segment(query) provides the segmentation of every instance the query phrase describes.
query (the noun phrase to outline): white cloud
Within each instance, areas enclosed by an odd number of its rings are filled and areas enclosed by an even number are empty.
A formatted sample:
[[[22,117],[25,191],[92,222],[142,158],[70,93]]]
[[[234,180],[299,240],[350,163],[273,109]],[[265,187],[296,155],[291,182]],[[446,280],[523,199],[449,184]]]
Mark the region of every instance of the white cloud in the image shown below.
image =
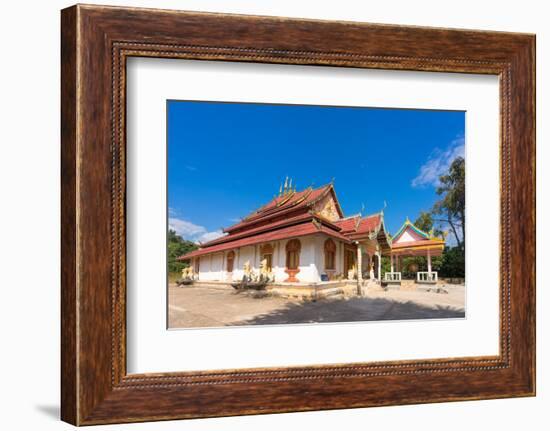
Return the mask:
[[[434,150],[428,159],[420,168],[419,173],[411,182],[412,187],[420,187],[430,185],[435,186],[439,186],[439,178],[447,172],[449,167],[456,157],[464,157],[465,153],[464,138],[463,136],[452,141],[445,151],[438,148]]]
[[[198,170],[198,168],[194,166],[190,165],[186,165],[184,166],[188,171],[192,171],[193,172]]]
[[[200,235],[199,240],[202,243],[204,243],[218,238],[225,235],[221,230],[215,230],[217,231],[205,232],[204,234]]]
[[[221,230],[209,231],[204,227],[182,219],[170,217],[169,220],[169,228],[175,231],[179,235],[185,239],[190,241],[203,243],[223,236],[224,234]]]

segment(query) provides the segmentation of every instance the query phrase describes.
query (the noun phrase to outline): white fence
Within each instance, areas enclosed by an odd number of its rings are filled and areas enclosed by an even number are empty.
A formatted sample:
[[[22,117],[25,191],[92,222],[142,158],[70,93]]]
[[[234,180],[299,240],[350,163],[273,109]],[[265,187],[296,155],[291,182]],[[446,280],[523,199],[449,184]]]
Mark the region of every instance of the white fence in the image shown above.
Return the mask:
[[[437,282],[438,278],[438,273],[434,271],[430,272],[424,271],[420,271],[418,272],[417,273],[417,282],[432,283],[433,283]]]
[[[390,282],[400,282],[401,280],[401,272],[386,272],[385,275],[385,281]]]

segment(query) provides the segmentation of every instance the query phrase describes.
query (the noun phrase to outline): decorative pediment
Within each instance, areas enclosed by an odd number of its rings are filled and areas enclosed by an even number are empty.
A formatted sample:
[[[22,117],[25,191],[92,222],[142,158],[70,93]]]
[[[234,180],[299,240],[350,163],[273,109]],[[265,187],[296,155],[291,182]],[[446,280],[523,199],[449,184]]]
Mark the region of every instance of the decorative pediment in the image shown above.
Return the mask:
[[[312,211],[322,217],[330,221],[336,221],[341,218],[341,214],[337,203],[333,194],[328,192],[324,197],[314,204]]]

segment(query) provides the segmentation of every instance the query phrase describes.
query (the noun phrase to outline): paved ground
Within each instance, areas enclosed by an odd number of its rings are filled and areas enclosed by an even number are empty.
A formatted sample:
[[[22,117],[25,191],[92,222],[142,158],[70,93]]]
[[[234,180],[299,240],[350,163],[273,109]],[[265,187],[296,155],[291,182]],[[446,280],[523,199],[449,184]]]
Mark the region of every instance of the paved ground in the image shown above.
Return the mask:
[[[464,318],[465,286],[449,286],[444,288],[450,293],[446,294],[418,291],[409,291],[391,290],[384,292],[370,292],[367,297],[343,299],[327,299],[314,302],[295,301],[277,297],[255,298],[245,293],[237,293],[232,289],[213,287],[179,287],[169,285],[169,327],[174,328],[205,327],[213,327],[241,325],[336,322],[444,318]]]

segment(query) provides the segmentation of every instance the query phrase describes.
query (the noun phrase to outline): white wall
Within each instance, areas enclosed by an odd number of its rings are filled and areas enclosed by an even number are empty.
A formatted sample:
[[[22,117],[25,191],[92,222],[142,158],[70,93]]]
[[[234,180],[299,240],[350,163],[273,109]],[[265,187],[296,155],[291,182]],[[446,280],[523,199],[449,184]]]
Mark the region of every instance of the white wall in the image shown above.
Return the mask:
[[[324,244],[325,236],[317,235],[318,236],[304,237],[299,238],[301,245],[299,272],[296,277],[301,282],[308,283],[321,281],[320,275],[324,267]],[[199,276],[200,281],[226,281],[225,261],[224,263],[225,255],[221,253],[213,255],[205,255],[201,257]],[[244,274],[243,270],[245,262],[249,262],[253,271],[259,271],[261,260],[261,256],[260,245],[253,245],[237,249],[235,262],[232,279],[235,280],[241,280]],[[285,271],[286,267],[286,248],[287,240],[273,242],[274,248],[272,267],[276,282],[283,282],[289,277]]]
[[[200,257],[199,280],[202,281],[225,281],[224,262],[225,257],[224,253],[216,253],[214,254],[204,255]]]
[[[4,2],[2,9],[3,22],[1,27],[3,62],[0,71],[0,86],[3,120],[0,132],[0,179],[3,207],[11,210],[0,212],[2,279],[2,311],[0,315],[4,348],[0,360],[4,372],[0,391],[4,398],[9,397],[9,408],[4,408],[0,423],[6,429],[69,430],[73,428],[58,421],[59,395],[59,68],[59,9],[71,5],[71,1],[52,0],[31,2]],[[546,2],[533,0],[515,1],[486,1],[468,0],[447,4],[437,1],[413,1],[363,2],[352,0],[317,2],[293,0],[268,0],[251,2],[247,0],[101,0],[100,4],[112,4],[166,8],[378,22],[385,23],[532,32],[537,32],[537,66],[538,160],[538,220],[548,220],[550,195],[542,192],[550,186],[550,171],[540,168],[550,164],[550,150],[548,146],[550,125],[544,120],[550,117],[549,70],[550,32]],[[526,428],[543,429],[549,424],[550,383],[549,362],[550,329],[548,279],[543,263],[548,261],[549,253],[544,244],[550,243],[549,223],[540,223],[538,231],[538,374],[538,398],[530,398],[288,414],[99,427],[93,429],[124,430],[270,430],[307,428],[316,430],[355,429],[388,429],[464,431],[487,427],[501,431]]]
[[[249,261],[252,268],[254,269],[255,246],[249,246],[247,247],[242,247],[236,251],[237,257],[235,263],[233,274],[233,280],[241,280],[244,274],[243,268],[245,263]]]
[[[321,274],[326,273],[325,266],[325,260],[324,251],[325,241],[330,237],[323,235],[316,235],[314,240],[315,242],[315,247],[316,251],[315,256],[315,266],[316,266],[319,279],[320,281]],[[333,239],[334,243],[336,244],[335,263],[335,274],[341,274],[343,269],[343,242]]]

